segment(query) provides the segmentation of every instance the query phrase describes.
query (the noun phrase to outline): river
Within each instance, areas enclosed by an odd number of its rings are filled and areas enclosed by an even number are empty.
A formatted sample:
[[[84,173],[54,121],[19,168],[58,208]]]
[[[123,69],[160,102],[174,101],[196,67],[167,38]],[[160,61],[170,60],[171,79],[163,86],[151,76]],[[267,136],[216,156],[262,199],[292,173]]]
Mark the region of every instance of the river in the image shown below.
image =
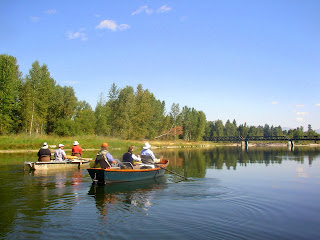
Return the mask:
[[[243,151],[239,148],[218,147],[210,149],[155,150],[156,155],[170,159],[170,170],[186,176],[189,180],[183,181],[176,175],[167,172],[164,177],[148,181],[103,185],[93,185],[90,177],[85,169],[66,171],[22,171],[24,161],[35,160],[35,153],[13,154],[0,154],[0,239],[146,239],[320,239],[319,223],[320,225],[320,148],[295,148],[292,152],[285,148],[253,148]],[[122,152],[111,152],[115,158],[120,158]],[[85,157],[94,157],[95,152],[87,152]]]

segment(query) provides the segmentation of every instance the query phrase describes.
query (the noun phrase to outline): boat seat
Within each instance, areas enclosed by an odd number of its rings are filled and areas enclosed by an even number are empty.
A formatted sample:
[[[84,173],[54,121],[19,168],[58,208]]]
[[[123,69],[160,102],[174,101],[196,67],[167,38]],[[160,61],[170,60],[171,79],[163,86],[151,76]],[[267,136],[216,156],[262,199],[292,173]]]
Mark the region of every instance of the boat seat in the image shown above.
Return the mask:
[[[142,163],[147,164],[153,164],[154,162],[154,161],[150,155],[142,155],[140,156],[141,158]]]
[[[122,162],[125,166],[129,166],[128,167],[133,169],[134,167],[132,163],[130,162]]]
[[[49,155],[43,155],[41,156],[40,156],[38,161],[41,162],[50,162],[51,160]]]

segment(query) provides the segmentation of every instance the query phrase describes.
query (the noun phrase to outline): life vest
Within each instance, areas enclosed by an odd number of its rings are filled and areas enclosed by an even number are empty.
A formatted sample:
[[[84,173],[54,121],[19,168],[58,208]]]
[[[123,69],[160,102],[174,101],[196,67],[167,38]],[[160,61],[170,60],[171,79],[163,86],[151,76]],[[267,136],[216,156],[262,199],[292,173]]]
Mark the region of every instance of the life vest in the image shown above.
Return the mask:
[[[97,154],[96,158],[99,162],[99,160],[103,160],[107,161],[106,153],[109,151],[105,150],[100,150]]]

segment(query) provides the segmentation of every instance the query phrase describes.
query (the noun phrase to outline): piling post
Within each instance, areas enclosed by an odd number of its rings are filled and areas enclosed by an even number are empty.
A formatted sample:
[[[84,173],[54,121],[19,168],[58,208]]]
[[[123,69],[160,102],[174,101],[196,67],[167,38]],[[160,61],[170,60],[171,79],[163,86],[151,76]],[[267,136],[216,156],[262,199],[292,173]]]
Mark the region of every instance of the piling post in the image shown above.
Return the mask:
[[[288,148],[289,151],[293,151],[294,149],[294,141],[293,140],[289,140],[287,144]]]

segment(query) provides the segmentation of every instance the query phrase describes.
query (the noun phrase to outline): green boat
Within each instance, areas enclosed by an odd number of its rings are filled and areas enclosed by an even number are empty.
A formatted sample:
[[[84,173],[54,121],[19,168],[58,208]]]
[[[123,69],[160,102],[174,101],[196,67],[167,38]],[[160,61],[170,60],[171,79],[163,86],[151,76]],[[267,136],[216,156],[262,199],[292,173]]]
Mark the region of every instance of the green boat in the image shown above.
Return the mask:
[[[154,164],[153,168],[147,165],[133,166],[124,169],[120,169],[119,167],[95,168],[91,168],[87,169],[94,183],[102,183],[104,184],[116,182],[127,182],[143,180],[152,179],[158,177],[163,176],[166,169],[169,164],[169,160],[163,159],[158,163]]]

